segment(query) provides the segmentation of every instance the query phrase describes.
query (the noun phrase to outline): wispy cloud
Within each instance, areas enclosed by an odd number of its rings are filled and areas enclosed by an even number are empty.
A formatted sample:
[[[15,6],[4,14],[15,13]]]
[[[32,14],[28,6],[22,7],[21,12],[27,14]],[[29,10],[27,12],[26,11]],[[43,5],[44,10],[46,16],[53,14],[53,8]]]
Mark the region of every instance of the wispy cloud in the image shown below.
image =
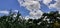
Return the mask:
[[[43,0],[43,2],[46,6],[47,5],[53,0]]]
[[[18,12],[18,10],[13,10],[16,12]]]
[[[57,2],[53,4],[50,4],[49,8],[57,8],[57,9],[59,12],[60,14],[60,0],[54,0]]]
[[[9,14],[9,11],[0,11],[0,14]]]

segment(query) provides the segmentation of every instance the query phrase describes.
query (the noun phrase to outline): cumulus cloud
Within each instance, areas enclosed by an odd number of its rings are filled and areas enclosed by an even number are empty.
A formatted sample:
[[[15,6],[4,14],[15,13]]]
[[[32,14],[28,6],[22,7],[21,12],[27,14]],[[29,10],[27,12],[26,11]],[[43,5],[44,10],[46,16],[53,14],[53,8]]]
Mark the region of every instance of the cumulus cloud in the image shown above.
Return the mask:
[[[34,18],[32,17],[36,18],[40,17],[43,13],[40,9],[40,2],[38,2],[42,0],[19,0],[17,1],[21,4],[20,5],[27,8],[28,11],[29,9],[30,13],[29,14],[31,15],[26,17]]]
[[[18,0],[20,3],[20,5],[25,7],[30,11],[34,9],[35,10],[40,8],[40,3],[36,0],[37,1],[31,0],[23,0],[26,2],[22,2]]]
[[[9,11],[0,11],[1,14],[9,14]]]
[[[22,6],[28,8],[26,9],[30,11],[29,15],[30,13],[30,16],[27,16],[25,17],[34,18],[32,17],[37,18],[42,17],[40,16],[44,13],[40,10],[39,11],[41,4],[40,6],[40,2],[38,1],[42,1],[42,0],[18,0],[19,4],[20,2],[20,6]],[[48,6],[50,10],[52,8],[57,8],[57,9],[59,12],[60,14],[60,0],[55,0],[53,1],[57,1],[53,4],[50,4],[49,6],[49,4],[52,0],[43,0],[44,4]]]
[[[39,10],[35,12],[34,11],[32,12],[31,10],[30,14],[29,12],[30,16],[27,16],[24,18],[28,20],[29,18],[32,19],[37,19],[41,17],[43,13],[41,10]]]
[[[41,10],[36,10],[38,11],[34,11],[32,12],[31,10],[30,15],[30,16],[36,18],[36,19],[41,17],[43,13]]]

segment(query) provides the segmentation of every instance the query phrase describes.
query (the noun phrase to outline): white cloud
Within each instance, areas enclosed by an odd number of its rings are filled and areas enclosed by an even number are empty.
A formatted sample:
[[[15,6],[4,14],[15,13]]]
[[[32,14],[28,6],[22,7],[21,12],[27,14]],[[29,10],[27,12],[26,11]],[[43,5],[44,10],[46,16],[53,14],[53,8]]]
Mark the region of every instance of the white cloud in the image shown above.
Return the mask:
[[[13,17],[16,17],[17,15],[18,14],[14,14]]]
[[[55,0],[53,1],[57,1],[53,4],[48,5],[52,0],[43,0],[43,3],[49,7],[49,9],[54,8],[56,8],[59,12],[60,14],[60,0]]]
[[[9,11],[0,11],[1,14],[9,14]]]
[[[49,4],[51,5],[47,7],[49,7],[49,9],[54,8],[56,8],[55,4],[56,5],[56,3],[54,4]]]
[[[46,6],[47,5],[53,0],[43,0],[43,2]]]
[[[21,6],[26,7],[28,11],[29,10],[30,12],[29,14],[30,14],[30,16],[26,16],[32,18],[33,16],[34,18],[36,17],[36,18],[41,16],[35,16],[40,14],[40,15],[44,13],[41,10],[39,10],[41,5],[40,5],[39,1],[41,1],[41,0],[18,0],[19,3],[20,3]],[[51,9],[51,8],[57,8],[58,11],[59,11],[60,14],[60,0],[55,0],[57,2],[53,4],[48,5],[53,0],[43,0],[43,3],[46,5]],[[36,12],[35,12],[36,11]],[[40,11],[40,12],[39,12]],[[40,13],[41,13],[41,14]]]
[[[18,10],[13,10],[16,12],[18,12]]]
[[[40,5],[39,2],[35,1],[32,1],[30,5],[27,6],[27,9],[31,10],[29,11],[40,9]]]
[[[34,19],[34,18],[30,16],[26,16],[25,18],[27,21],[30,17],[30,19]]]
[[[55,4],[57,4],[55,6],[56,8],[60,8],[60,0],[57,0]]]
[[[60,14],[60,0],[54,0],[57,2],[54,4],[50,4],[49,8],[57,8],[57,9],[59,12]]]
[[[32,19],[37,19],[41,17],[43,13],[42,11],[38,10],[35,12],[34,11],[29,13],[30,15],[31,16],[27,16],[24,18],[28,20],[29,18]]]
[[[43,13],[41,10],[37,10],[37,11],[30,12],[30,16],[36,18],[36,19],[41,17]]]
[[[18,1],[20,4],[22,6],[28,8],[26,9],[30,11],[29,15],[30,14],[31,15],[26,17],[31,18],[37,18],[42,17],[40,16],[44,13],[40,10],[39,11],[40,7],[40,2],[38,2],[42,0],[24,0],[24,3],[23,0],[18,0]]]
[[[57,9],[59,12],[60,15],[60,0],[57,0],[57,1],[56,5],[55,5]]]
[[[37,1],[36,1],[28,0],[30,1],[26,0],[25,3],[24,1],[22,5],[20,2],[20,5],[26,7],[28,11],[29,10],[30,11],[34,9],[39,9],[40,7],[40,3]]]

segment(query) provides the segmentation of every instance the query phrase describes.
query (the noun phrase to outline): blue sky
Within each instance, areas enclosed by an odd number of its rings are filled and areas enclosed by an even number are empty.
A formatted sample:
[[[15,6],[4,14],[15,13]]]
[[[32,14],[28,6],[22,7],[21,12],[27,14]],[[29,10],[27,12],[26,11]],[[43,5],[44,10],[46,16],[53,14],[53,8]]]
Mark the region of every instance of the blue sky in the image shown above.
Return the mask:
[[[13,9],[17,10],[16,9],[20,11],[20,13],[24,16],[28,14],[27,9],[26,11],[24,7],[20,7],[20,6],[17,0],[0,0],[0,10],[8,10],[12,9],[15,10]],[[23,8],[24,8],[24,9],[23,10]]]
[[[15,10],[19,10],[23,17],[24,16],[29,15],[29,11],[24,7],[20,6],[19,2],[16,0],[0,0],[0,10],[8,10],[9,11],[11,9]],[[49,9],[48,6],[47,6],[41,2],[41,10],[44,12],[52,11],[56,11],[55,8]],[[54,0],[50,3],[48,4],[52,4],[56,2]]]
[[[20,7],[17,0],[0,0],[0,9],[11,9],[9,8],[15,9],[19,9]]]
[[[49,9],[47,5],[46,5],[41,2],[41,10],[44,12],[55,11],[56,11],[56,8],[53,8]],[[54,1],[50,1],[52,2],[48,4],[53,4],[57,1],[52,0]]]

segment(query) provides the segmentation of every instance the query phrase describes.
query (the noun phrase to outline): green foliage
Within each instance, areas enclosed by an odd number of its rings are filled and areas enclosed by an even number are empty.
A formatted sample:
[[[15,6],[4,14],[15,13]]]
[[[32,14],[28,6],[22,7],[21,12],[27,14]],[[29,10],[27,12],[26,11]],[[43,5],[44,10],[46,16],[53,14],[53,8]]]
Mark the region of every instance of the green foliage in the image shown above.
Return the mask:
[[[28,19],[28,20],[24,20],[19,17],[22,15],[19,13],[19,10],[16,17],[13,17],[14,16],[14,13],[12,14],[12,12],[10,12],[10,14],[8,16],[5,15],[0,17],[0,28],[59,28],[60,25],[60,14],[58,13],[58,11],[55,12],[50,12],[50,13],[44,13],[41,18],[38,19]],[[46,19],[46,20],[43,20],[43,19]],[[49,19],[49,21],[47,19]],[[11,10],[10,10],[11,11]],[[47,16],[47,17],[46,16]],[[46,17],[46,18],[45,18]],[[56,22],[57,21],[57,22]],[[59,25],[58,24],[59,24]]]

